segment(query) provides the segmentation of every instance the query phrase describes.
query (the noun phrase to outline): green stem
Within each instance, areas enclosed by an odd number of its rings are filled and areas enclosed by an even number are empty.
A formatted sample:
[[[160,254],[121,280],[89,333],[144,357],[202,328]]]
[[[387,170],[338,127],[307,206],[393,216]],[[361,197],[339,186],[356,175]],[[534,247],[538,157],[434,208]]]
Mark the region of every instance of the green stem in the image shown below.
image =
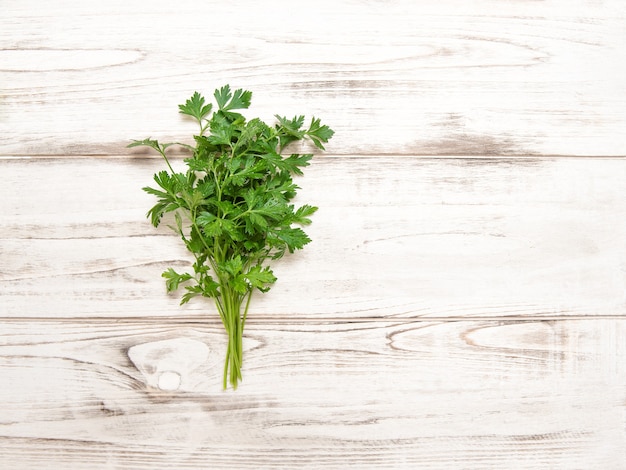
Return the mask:
[[[165,153],[165,151],[160,148],[157,149],[162,156],[166,163],[172,174],[176,174],[175,173],[172,167],[168,158]]]
[[[229,383],[235,390],[242,378],[241,369],[243,350],[242,346],[243,324],[241,314],[241,310],[243,298],[240,294],[231,288],[222,286],[221,294],[224,317],[224,325],[228,335],[228,344],[226,354],[224,367],[223,382],[224,389],[226,389]]]
[[[252,294],[252,290],[249,290],[247,294],[247,299],[242,320],[242,324],[241,326],[243,331],[244,326],[245,328],[245,323],[247,316],[248,311],[251,300]]]

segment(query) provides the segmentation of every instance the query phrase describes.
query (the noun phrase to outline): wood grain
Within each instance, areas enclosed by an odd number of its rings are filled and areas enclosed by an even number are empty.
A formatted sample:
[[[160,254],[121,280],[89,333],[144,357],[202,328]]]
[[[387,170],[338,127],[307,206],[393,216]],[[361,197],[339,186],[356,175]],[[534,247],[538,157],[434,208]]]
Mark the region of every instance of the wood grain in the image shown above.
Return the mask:
[[[298,202],[320,205],[309,233],[314,241],[303,252],[275,264],[278,283],[269,294],[256,296],[252,314],[264,317],[332,318],[512,316],[625,315],[626,245],[626,159],[401,159],[390,157],[364,158],[326,156],[315,159],[302,181]],[[0,170],[8,184],[0,187],[0,247],[3,263],[0,273],[0,315],[8,317],[74,317],[203,316],[213,308],[209,303],[193,302],[181,310],[176,296],[167,297],[160,274],[170,265],[184,270],[192,262],[179,240],[165,226],[156,231],[144,217],[154,198],[140,191],[163,164],[157,159],[83,159],[1,159]]]
[[[108,2],[98,6],[75,0],[53,2],[4,0],[0,24],[0,155],[120,155],[129,139],[149,137],[177,141],[196,129],[177,114],[177,106],[197,89],[208,95],[226,82],[255,92],[251,115],[271,119],[274,113],[319,115],[338,132],[329,149],[336,154],[505,155],[626,155],[626,50],[626,17],[621,1],[590,2],[557,0],[539,2],[431,0],[376,1],[320,0],[304,13],[292,1],[239,2],[236,9],[227,3],[190,1]]]
[[[626,101],[626,14],[622,0],[471,1],[455,0],[316,0],[307,7],[284,0],[221,2],[191,0],[165,1],[4,0],[0,9],[0,425],[0,469],[266,469],[626,470]],[[308,249],[275,265],[279,282],[268,295],[256,297],[245,331],[244,381],[237,392],[220,390],[226,336],[210,305],[199,301],[180,309],[177,298],[166,295],[160,273],[168,267],[189,267],[189,256],[165,227],[155,231],[144,217],[153,199],[140,191],[162,165],[159,159],[125,145],[137,137],[188,142],[196,127],[177,113],[177,106],[197,89],[207,95],[226,82],[255,92],[249,115],[272,121],[274,113],[317,115],[337,132],[324,156],[317,156],[301,184],[298,202],[318,204]]]
[[[626,438],[624,403],[626,396],[626,320],[490,322],[386,322],[249,324],[246,336],[244,381],[237,392],[219,390],[225,338],[221,330],[209,325],[163,324],[149,322],[69,321],[3,321],[0,348],[0,369],[4,385],[0,390],[3,407],[0,417],[0,464],[7,468],[169,468],[321,468],[360,468],[505,469],[623,469]],[[154,386],[151,375],[166,371],[181,376],[180,389],[163,391]],[[150,349],[152,359],[136,364],[129,358],[134,348]]]

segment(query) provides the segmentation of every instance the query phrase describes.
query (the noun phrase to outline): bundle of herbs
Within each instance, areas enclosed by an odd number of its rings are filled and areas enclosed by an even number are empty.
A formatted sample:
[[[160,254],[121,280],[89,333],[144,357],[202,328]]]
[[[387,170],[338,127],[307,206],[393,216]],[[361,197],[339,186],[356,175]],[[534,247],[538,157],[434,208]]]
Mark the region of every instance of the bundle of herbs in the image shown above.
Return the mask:
[[[199,134],[194,136],[195,145],[179,144],[191,151],[191,156],[185,159],[186,172],[175,172],[165,151],[175,143],[160,143],[149,138],[132,142],[128,147],[145,146],[155,149],[163,158],[168,168],[153,175],[158,188],[146,187],[142,189],[157,198],[157,203],[147,212],[152,224],[157,228],[166,213],[173,213],[173,228],[194,258],[193,272],[180,273],[169,267],[163,274],[168,293],[184,287],[181,305],[198,296],[212,298],[228,335],[228,343],[225,359],[223,385],[226,390],[229,381],[234,389],[242,378],[242,336],[253,291],[267,292],[277,279],[268,263],[304,247],[311,240],[301,227],[311,223],[310,217],[318,208],[305,204],[297,208],[291,202],[299,189],[292,179],[296,175],[302,175],[302,168],[308,166],[313,154],[284,153],[289,144],[306,139],[322,150],[334,132],[314,117],[306,128],[304,115],[290,119],[276,115],[277,122],[271,126],[257,118],[248,120],[237,111],[250,107],[252,92],[241,89],[232,91],[228,84],[214,92],[217,110],[197,92],[179,108],[180,113],[190,116],[199,123]]]

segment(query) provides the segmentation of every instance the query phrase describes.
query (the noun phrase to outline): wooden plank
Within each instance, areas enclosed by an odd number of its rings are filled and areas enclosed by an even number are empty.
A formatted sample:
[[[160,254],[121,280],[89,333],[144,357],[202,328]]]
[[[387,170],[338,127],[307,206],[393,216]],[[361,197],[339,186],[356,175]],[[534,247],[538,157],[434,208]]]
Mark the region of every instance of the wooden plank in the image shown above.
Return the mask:
[[[626,159],[421,159],[324,157],[316,159],[299,183],[302,187],[298,202],[315,204],[321,207],[308,231],[314,241],[305,250],[274,265],[279,281],[270,293],[257,296],[251,312],[262,317],[336,318],[417,317],[608,315],[626,315]],[[140,190],[163,165],[158,159],[0,159],[0,171],[5,182],[0,188],[0,297],[0,317],[73,317],[202,316],[213,307],[200,301],[179,309],[177,297],[167,297],[160,274],[171,265],[184,270],[192,261],[180,242],[165,226],[156,231],[144,217],[153,199]]]
[[[129,469],[180,468],[328,468],[531,469],[623,469],[626,445],[626,320],[504,322],[500,321],[311,323],[249,324],[245,340],[244,380],[238,391],[221,391],[220,379],[225,339],[220,327],[185,324],[161,324],[154,319],[138,322],[80,321],[3,321],[0,343],[1,402],[0,419],[0,465],[4,468],[122,468]]]
[[[251,115],[269,119],[275,114],[318,114],[338,132],[329,149],[338,154],[507,155],[626,155],[626,17],[621,0],[590,2],[559,0],[536,2],[510,2],[438,0],[379,2],[355,2],[347,0],[319,0],[304,13],[291,2],[276,0],[239,2],[236,9],[226,2],[107,2],[100,4],[71,0],[53,2],[5,0],[0,18],[0,155],[49,155],[120,154],[130,139],[148,137],[179,141],[196,129],[177,114],[177,106],[197,89],[208,95],[225,83],[255,91]]]

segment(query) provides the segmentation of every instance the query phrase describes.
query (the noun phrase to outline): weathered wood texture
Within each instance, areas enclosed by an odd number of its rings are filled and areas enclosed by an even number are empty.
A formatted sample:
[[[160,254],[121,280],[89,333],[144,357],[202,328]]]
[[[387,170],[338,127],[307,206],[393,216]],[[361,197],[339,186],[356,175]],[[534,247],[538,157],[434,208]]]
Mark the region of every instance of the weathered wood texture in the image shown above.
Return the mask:
[[[623,1],[500,1],[424,0],[376,1],[320,0],[307,5],[283,1],[77,1],[3,0],[0,11],[0,467],[16,469],[247,469],[272,468],[626,470],[626,25]],[[302,180],[299,201],[321,207],[309,230],[314,242],[298,255],[275,266],[279,281],[269,294],[255,298],[245,336],[244,381],[236,393],[220,391],[225,337],[209,303],[195,302],[179,309],[177,299],[166,295],[160,273],[169,266],[186,267],[190,258],[166,228],[155,230],[144,217],[153,200],[140,190],[162,164],[158,158],[124,147],[134,138],[189,141],[195,127],[177,114],[177,106],[196,90],[208,94],[225,83],[254,91],[252,115],[271,120],[273,113],[318,115],[337,132],[325,155],[317,157]]]
[[[623,468],[626,445],[624,386],[626,378],[626,320],[507,322],[484,321],[319,323],[249,324],[246,341],[244,381],[236,394],[219,392],[224,340],[221,330],[204,325],[100,322],[4,322],[5,340],[0,348],[0,372],[6,385],[0,392],[3,408],[0,424],[0,464],[7,469],[20,462],[30,468],[189,468],[395,468],[470,469]],[[164,382],[169,391],[159,390],[159,381]]]
[[[363,158],[324,156],[317,159],[298,182],[303,187],[298,199],[321,207],[308,231],[314,240],[307,249],[276,264],[278,283],[268,295],[258,294],[253,305],[253,314],[274,317],[356,317],[501,316],[626,315],[625,295],[626,269],[626,159],[453,159]],[[165,226],[156,231],[144,216],[154,199],[139,188],[152,183],[152,174],[164,166],[159,159],[82,159],[0,160],[0,170],[11,183],[0,187],[4,208],[0,216],[0,248],[4,265],[0,273],[1,316],[11,317],[128,317],[179,313],[177,296],[164,296],[165,285],[160,275],[167,267],[190,268],[192,259],[176,236]],[[181,311],[185,315],[205,315],[211,304],[193,301]]]
[[[3,90],[0,105],[0,154],[117,154],[130,139],[150,136],[177,139],[190,128],[177,117],[177,106],[196,89],[207,93],[226,82],[254,90],[254,113],[267,118],[275,114],[318,113],[338,131],[332,151],[345,154],[616,155],[626,155],[626,14],[621,0],[595,2],[562,0],[539,2],[507,1],[371,1],[319,0],[307,7],[281,0],[238,3],[207,1],[108,1],[97,4],[79,1],[3,0],[0,24],[0,82]]]

